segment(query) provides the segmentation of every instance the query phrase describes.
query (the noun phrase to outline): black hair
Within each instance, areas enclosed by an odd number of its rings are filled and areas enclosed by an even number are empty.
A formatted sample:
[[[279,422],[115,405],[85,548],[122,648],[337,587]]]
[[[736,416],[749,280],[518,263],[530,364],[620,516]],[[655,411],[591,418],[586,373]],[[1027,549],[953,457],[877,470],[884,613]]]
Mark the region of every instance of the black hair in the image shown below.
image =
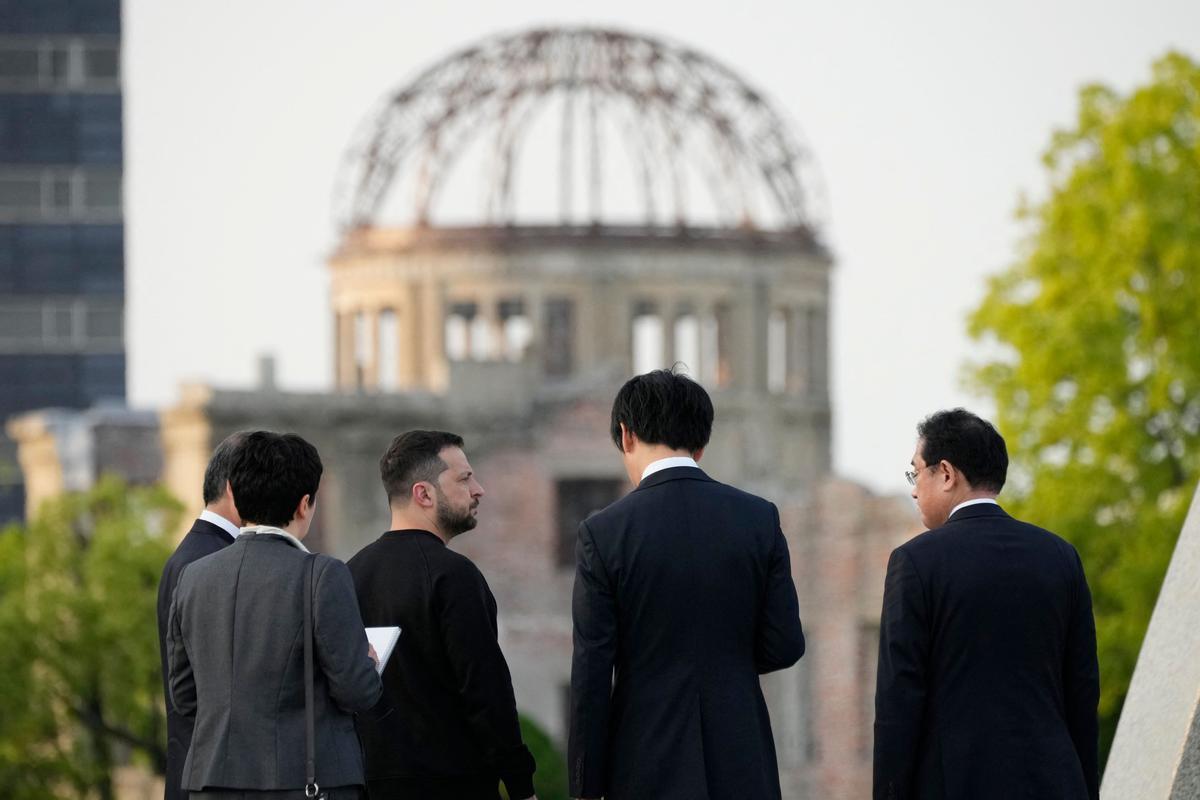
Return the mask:
[[[1008,456],[1004,439],[991,423],[962,408],[934,412],[916,427],[921,443],[921,455],[928,467],[945,460],[961,471],[972,488],[999,493],[1006,480]]]
[[[704,388],[690,378],[673,370],[660,369],[631,378],[620,389],[613,403],[611,417],[611,436],[618,449],[622,449],[621,424],[646,444],[662,444],[674,449],[695,452],[705,448],[711,435],[714,413],[712,402]]]
[[[380,460],[380,473],[389,502],[406,503],[411,495],[411,487],[418,482],[436,482],[437,477],[449,467],[440,457],[440,453],[447,447],[463,447],[464,441],[460,435],[443,431],[411,430],[396,436]]]
[[[218,500],[224,493],[226,484],[229,480],[230,464],[234,453],[246,437],[247,433],[243,431],[232,434],[223,440],[215,449],[206,468],[203,479],[203,501],[206,506]]]
[[[265,431],[254,431],[246,435],[232,458],[229,479],[235,503],[242,520],[282,528],[291,522],[299,502],[307,494],[313,502],[318,489],[323,469],[317,449],[297,434],[281,434]]]

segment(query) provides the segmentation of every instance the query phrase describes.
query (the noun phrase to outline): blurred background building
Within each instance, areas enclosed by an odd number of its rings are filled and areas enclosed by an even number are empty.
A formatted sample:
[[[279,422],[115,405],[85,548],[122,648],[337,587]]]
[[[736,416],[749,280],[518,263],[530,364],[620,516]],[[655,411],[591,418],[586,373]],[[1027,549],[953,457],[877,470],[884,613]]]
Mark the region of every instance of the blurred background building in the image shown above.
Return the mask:
[[[571,652],[570,602],[577,524],[630,488],[608,430],[610,401],[627,376],[677,364],[709,389],[718,414],[703,466],[714,477],[767,497],[779,505],[811,649],[798,667],[765,678],[786,798],[853,798],[869,794],[877,627],[886,554],[917,524],[905,499],[880,497],[832,475],[829,363],[830,254],[820,237],[820,185],[792,126],[749,84],[716,61],[684,47],[611,30],[548,29],[489,39],[440,61],[388,97],[369,115],[348,152],[335,201],[342,240],[328,260],[335,371],[330,392],[290,393],[276,386],[272,359],[262,357],[257,387],[187,386],[157,424],[131,411],[33,412],[9,421],[29,483],[29,507],[110,468],[138,482],[161,477],[189,509],[199,509],[202,472],[214,445],[233,431],[260,427],[296,431],[317,445],[326,467],[311,544],[344,559],[385,531],[389,519],[376,463],[393,435],[417,427],[458,431],[486,491],[477,530],[453,544],[480,565],[499,601],[501,634],[521,709],[564,745]],[[282,296],[245,310],[241,324],[291,325]],[[441,209],[472,206],[479,212],[458,217]]]
[[[120,0],[44,0],[34,3],[0,1],[0,388],[0,420],[18,412],[49,407],[84,409],[109,400],[125,399],[124,304],[124,237],[121,196],[122,173],[121,10]],[[12,439],[0,432],[0,524],[22,518],[25,504],[23,481]]]

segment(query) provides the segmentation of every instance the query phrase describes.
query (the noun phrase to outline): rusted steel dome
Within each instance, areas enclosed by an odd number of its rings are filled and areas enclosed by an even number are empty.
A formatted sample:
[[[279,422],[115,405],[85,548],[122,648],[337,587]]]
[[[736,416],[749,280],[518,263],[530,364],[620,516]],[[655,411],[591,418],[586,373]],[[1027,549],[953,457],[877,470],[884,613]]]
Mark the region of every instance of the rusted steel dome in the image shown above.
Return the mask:
[[[418,226],[440,223],[448,185],[463,181],[471,202],[483,205],[469,224],[500,227],[531,223],[570,226],[634,225],[655,230],[701,228],[815,234],[816,178],[811,160],[791,129],[761,94],[728,68],[693,50],[649,37],[607,29],[552,28],[490,38],[443,59],[386,99],[361,127],[341,169],[335,201],[342,229],[395,224],[397,215]]]

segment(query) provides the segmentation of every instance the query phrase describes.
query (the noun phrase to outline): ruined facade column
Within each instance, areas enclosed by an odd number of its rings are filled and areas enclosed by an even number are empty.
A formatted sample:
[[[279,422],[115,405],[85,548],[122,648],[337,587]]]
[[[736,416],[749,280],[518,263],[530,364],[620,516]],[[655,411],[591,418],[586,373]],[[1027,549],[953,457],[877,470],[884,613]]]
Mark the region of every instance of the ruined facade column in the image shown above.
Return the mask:
[[[342,390],[353,390],[357,384],[354,318],[354,313],[346,310],[341,310],[336,313],[335,324],[336,354],[335,358],[336,362],[335,366],[337,387]]]

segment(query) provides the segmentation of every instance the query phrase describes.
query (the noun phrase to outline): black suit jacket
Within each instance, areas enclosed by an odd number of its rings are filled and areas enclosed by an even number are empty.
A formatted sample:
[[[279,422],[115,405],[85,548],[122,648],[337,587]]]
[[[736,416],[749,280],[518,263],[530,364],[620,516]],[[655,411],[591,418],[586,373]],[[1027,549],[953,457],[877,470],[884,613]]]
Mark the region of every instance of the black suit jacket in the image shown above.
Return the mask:
[[[357,724],[365,751],[368,782],[404,783],[394,779],[412,779],[412,796],[468,797],[466,788],[490,779],[492,798],[501,779],[514,800],[533,795],[534,760],[522,740],[510,672],[498,643],[497,604],[482,574],[469,559],[447,548],[440,538],[425,530],[405,530],[387,532],[348,561],[366,626],[401,626],[402,633],[383,674],[384,696],[376,713],[358,717]]]
[[[568,765],[571,796],[588,798],[677,800],[770,800],[781,795],[770,720],[757,676],[793,665],[803,654],[804,642],[788,550],[774,504],[717,482],[695,467],[676,467],[652,474],[628,495],[584,521],[579,528],[573,605],[574,637]]]
[[[329,556],[307,554],[282,535],[264,532],[242,536],[230,547],[190,564],[180,577],[169,615],[167,641],[170,696],[178,712],[196,716],[194,737],[184,766],[182,786],[193,793],[216,788],[271,791],[304,788],[306,750],[303,606],[307,560],[312,558],[312,597],[316,782],[325,788],[364,784],[363,757],[354,729],[352,712],[371,709],[382,691],[345,564]]]
[[[178,714],[170,700],[166,651],[166,635],[169,609],[180,574],[187,565],[232,544],[233,540],[226,531],[208,521],[197,519],[164,566],[158,589],[157,606],[157,619],[164,690],[167,714],[167,752],[164,799],[169,800],[187,800],[187,792],[181,788],[182,770],[192,738],[194,718]]]
[[[1008,800],[1019,797],[1081,800],[1098,798],[1098,664],[1090,593],[1079,556],[1070,544],[1047,531],[1011,518],[998,505],[982,504],[959,509],[943,526],[917,536],[891,553],[882,609],[876,700],[874,791],[875,800],[937,799],[960,800]]]

